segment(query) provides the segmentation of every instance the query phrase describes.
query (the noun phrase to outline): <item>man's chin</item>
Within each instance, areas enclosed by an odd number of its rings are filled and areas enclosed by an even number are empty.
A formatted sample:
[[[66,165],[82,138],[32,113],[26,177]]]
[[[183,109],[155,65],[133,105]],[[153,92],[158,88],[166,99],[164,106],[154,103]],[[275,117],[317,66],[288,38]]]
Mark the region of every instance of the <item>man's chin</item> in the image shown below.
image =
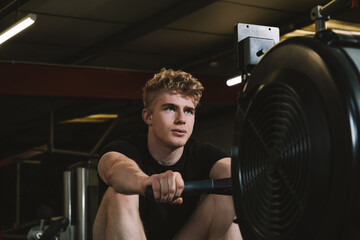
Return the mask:
[[[188,139],[189,138],[185,138],[185,137],[180,139],[176,139],[172,141],[171,140],[171,145],[175,148],[179,148],[184,146],[186,143]]]

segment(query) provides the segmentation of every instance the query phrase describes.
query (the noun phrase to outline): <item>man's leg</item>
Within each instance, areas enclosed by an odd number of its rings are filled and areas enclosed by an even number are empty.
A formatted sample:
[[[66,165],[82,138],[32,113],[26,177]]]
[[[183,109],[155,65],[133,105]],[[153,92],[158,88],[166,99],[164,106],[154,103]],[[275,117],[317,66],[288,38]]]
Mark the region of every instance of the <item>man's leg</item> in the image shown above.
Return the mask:
[[[113,188],[109,187],[104,195],[96,216],[93,228],[93,240],[99,240],[142,239],[146,239],[139,214],[139,195],[123,195],[115,192]]]
[[[208,195],[201,201],[198,207],[190,219],[186,224],[182,230],[177,234],[176,240],[187,239],[208,239],[206,240],[215,239],[226,239],[237,240],[242,239],[240,231],[238,225],[233,222],[235,214],[232,197],[231,196],[215,195]]]

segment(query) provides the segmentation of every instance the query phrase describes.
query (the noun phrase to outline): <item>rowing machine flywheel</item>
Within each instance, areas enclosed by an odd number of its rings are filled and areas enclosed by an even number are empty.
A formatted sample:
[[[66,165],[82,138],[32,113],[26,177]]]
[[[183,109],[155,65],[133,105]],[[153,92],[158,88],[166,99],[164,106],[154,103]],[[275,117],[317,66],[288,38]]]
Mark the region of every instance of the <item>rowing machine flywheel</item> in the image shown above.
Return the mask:
[[[360,149],[358,136],[360,121],[360,38],[351,34],[338,34],[328,30],[318,33],[316,37],[297,37],[288,39],[270,49],[252,71],[252,75],[239,99],[232,151],[232,181],[234,202],[237,218],[244,240],[253,240],[342,239],[360,239]]]

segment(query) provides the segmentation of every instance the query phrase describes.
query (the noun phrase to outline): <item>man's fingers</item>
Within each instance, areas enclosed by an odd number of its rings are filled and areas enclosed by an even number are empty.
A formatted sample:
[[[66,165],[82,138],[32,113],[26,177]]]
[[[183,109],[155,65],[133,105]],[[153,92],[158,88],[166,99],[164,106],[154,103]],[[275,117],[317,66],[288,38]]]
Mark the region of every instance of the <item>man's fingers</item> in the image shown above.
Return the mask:
[[[183,200],[182,200],[181,195],[182,192],[184,188],[184,182],[182,178],[180,173],[171,171],[170,170],[164,173],[158,174],[156,174],[151,176],[152,180],[152,186],[154,194],[154,199],[159,202],[166,203],[181,204]],[[179,198],[181,198],[181,199],[177,200]]]
[[[170,203],[176,205],[182,204],[183,200],[184,199],[180,197],[180,198],[175,199],[173,202]]]
[[[176,184],[176,190],[174,195],[174,199],[180,198],[183,190],[184,188],[184,182],[180,174],[176,172],[176,176],[175,180]]]
[[[168,180],[166,176],[161,176],[159,180],[160,180],[161,190],[160,198],[160,202],[166,202],[168,201],[169,191]]]
[[[168,195],[167,202],[171,202],[172,201],[174,197],[175,191],[176,185],[175,187],[175,182],[171,176],[168,176],[167,182],[168,186]]]
[[[156,179],[152,182],[152,186],[154,198],[156,200],[160,199],[161,193],[161,185],[159,181],[157,180],[159,179]]]

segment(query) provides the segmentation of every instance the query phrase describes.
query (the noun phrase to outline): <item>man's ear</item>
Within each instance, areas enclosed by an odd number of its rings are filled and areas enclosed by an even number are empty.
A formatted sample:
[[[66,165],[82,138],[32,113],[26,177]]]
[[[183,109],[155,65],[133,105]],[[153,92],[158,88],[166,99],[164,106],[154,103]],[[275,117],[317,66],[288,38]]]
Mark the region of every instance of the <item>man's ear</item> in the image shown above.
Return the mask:
[[[142,111],[142,117],[144,121],[147,125],[151,126],[152,122],[152,116],[151,112],[148,108],[144,108]]]

